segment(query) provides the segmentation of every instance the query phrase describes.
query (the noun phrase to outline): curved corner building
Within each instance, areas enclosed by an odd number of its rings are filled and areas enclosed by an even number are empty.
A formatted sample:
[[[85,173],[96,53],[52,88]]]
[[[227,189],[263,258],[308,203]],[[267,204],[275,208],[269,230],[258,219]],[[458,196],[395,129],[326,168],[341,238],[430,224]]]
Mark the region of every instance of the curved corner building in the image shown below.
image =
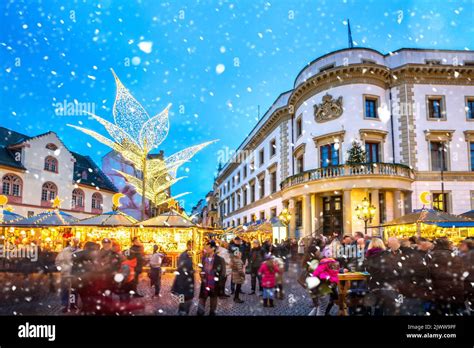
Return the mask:
[[[348,234],[363,230],[365,223],[357,218],[355,209],[365,197],[376,207],[376,213],[370,226],[376,226],[424,206],[419,195],[424,192],[431,193],[431,204],[434,208],[457,214],[474,209],[474,51],[421,49],[402,49],[386,54],[368,48],[352,48],[332,52],[318,58],[305,67],[296,78],[292,89],[281,94],[236,151],[236,157],[223,167],[215,183],[219,205],[219,216],[223,227],[230,227],[276,216],[287,206],[292,216],[289,231],[291,237],[300,237],[314,232]],[[365,152],[365,163],[356,165],[345,164],[354,139]]]

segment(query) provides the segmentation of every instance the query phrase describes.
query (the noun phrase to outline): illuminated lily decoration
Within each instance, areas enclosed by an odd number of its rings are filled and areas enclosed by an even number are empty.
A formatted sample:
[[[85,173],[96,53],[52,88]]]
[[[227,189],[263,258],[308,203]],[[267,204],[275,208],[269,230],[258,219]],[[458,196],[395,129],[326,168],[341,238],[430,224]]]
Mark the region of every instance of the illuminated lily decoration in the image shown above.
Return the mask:
[[[167,190],[174,184],[185,177],[176,178],[178,168],[189,160],[199,151],[215,141],[206,142],[201,144],[186,148],[166,158],[149,158],[150,152],[156,149],[167,137],[169,130],[169,121],[168,114],[171,104],[156,116],[150,117],[144,108],[131,94],[121,82],[113,70],[117,90],[113,108],[114,124],[96,115],[86,112],[95,120],[102,124],[112,138],[112,140],[92,130],[74,125],[67,125],[87,134],[121,154],[123,158],[131,162],[135,168],[143,173],[141,179],[117,170],[137,191],[142,197],[142,219],[145,219],[145,198],[147,198],[157,206],[167,202],[171,199],[175,199],[189,193],[183,193],[173,197],[168,195]]]

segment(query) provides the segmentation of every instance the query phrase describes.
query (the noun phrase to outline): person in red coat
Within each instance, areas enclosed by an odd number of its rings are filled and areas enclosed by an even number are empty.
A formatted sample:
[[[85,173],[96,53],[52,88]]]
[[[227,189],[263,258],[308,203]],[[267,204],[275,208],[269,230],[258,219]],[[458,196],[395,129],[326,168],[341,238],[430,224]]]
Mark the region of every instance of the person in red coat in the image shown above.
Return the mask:
[[[267,255],[265,260],[260,267],[258,272],[261,277],[261,282],[263,289],[263,303],[264,307],[274,307],[274,290],[276,283],[276,274],[280,272],[278,265],[273,260],[271,255]]]

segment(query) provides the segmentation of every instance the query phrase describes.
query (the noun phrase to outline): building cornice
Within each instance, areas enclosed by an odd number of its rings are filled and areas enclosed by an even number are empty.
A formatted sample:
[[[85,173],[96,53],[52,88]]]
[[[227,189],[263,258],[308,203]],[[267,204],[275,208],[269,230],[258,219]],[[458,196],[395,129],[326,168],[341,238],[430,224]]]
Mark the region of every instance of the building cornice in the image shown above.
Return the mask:
[[[404,84],[428,84],[451,85],[474,85],[474,67],[470,66],[438,65],[431,65],[410,63],[393,69],[383,65],[361,63],[336,67],[319,73],[298,85],[292,92],[286,105],[275,110],[261,126],[244,147],[238,150],[252,151],[282,122],[289,120],[306,100],[314,95],[339,86],[354,84],[371,84],[386,89]],[[218,184],[239,166],[235,162],[228,165],[216,180]]]

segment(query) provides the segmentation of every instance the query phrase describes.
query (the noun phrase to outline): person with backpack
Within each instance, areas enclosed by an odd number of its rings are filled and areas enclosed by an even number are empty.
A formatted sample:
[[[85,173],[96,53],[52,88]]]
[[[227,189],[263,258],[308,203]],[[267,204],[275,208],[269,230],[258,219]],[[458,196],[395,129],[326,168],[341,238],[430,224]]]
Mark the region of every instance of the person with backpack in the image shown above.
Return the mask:
[[[149,262],[150,268],[150,276],[151,284],[154,288],[154,296],[159,298],[160,294],[161,282],[162,271],[161,267],[165,254],[158,249],[160,249],[158,245],[154,245],[153,249],[153,253],[151,257]]]
[[[274,291],[276,283],[276,274],[280,272],[278,265],[274,261],[271,254],[265,254],[265,260],[260,267],[258,272],[261,277],[262,281],[263,293],[263,307],[274,307]]]

